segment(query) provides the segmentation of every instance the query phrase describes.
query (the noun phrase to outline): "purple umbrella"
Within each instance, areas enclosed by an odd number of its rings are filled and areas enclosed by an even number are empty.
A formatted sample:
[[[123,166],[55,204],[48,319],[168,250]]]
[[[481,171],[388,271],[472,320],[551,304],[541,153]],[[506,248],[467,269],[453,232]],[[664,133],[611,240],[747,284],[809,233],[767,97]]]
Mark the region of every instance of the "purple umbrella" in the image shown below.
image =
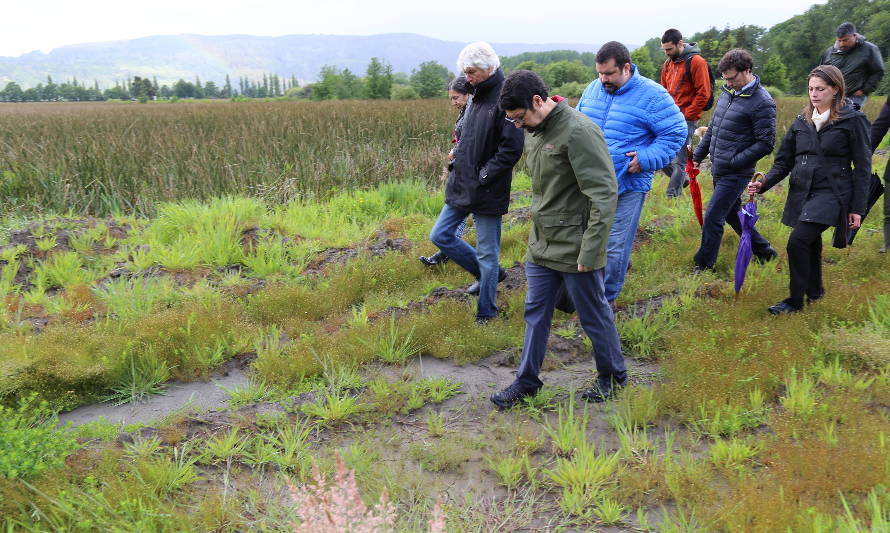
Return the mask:
[[[757,211],[757,207],[754,195],[749,195],[749,202],[740,208],[739,215],[740,223],[742,231],[738,249],[735,267],[735,291],[737,296],[740,291],[745,279],[746,272],[753,254],[751,238],[751,233],[758,218]],[[756,172],[751,182],[762,181],[764,177],[762,173]]]

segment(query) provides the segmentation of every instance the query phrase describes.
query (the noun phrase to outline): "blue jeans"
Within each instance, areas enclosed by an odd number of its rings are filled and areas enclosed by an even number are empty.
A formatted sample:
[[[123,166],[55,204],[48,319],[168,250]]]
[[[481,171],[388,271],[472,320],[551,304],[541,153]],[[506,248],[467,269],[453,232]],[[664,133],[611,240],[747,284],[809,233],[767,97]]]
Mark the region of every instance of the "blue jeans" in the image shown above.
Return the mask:
[[[600,379],[614,378],[620,381],[626,377],[626,369],[612,310],[604,295],[604,269],[583,273],[569,273],[557,271],[527,261],[525,268],[528,286],[524,312],[526,327],[522,356],[516,379],[524,388],[540,388],[543,384],[539,375],[546,350],[555,303],[557,289],[563,282],[575,305],[581,326],[592,342],[594,358]]]
[[[686,148],[690,143],[694,132],[696,128],[697,121],[690,121],[686,121],[688,131],[686,140],[675,158],[668,166],[665,170],[670,172],[670,178],[666,193],[667,197],[674,198],[681,196],[684,184],[688,178],[685,169],[688,156]]]
[[[738,214],[741,204],[740,196],[750,181],[750,176],[720,176],[714,178],[714,191],[709,201],[705,212],[700,247],[694,257],[694,261],[697,266],[704,268],[713,268],[718,255],[724,231],[724,224],[729,224],[737,234],[741,235],[741,225]],[[755,256],[759,256],[765,253],[770,247],[770,243],[754,228],[752,232],[752,250]]]
[[[493,216],[473,214],[476,229],[477,245],[475,249],[456,236],[456,229],[471,213],[445,204],[430,234],[430,240],[448,257],[480,281],[480,288],[476,318],[488,318],[496,316],[498,310],[496,304],[496,292],[498,283],[499,263],[499,253],[501,234],[501,216]]]
[[[614,301],[619,295],[623,287],[644,201],[647,193],[630,191],[619,195],[614,220],[608,240],[607,249],[607,264],[605,268],[605,296],[608,301]]]

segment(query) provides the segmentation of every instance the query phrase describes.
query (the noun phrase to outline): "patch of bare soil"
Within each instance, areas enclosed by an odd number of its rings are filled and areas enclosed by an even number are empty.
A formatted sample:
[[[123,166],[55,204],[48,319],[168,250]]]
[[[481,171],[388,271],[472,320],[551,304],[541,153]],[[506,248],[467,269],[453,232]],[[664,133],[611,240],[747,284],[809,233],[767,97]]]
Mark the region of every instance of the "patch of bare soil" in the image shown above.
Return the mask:
[[[378,257],[389,251],[406,252],[414,245],[408,239],[391,237],[384,232],[376,232],[376,240],[369,240],[354,247],[336,248],[327,249],[319,253],[317,258],[303,271],[304,275],[311,276],[317,276],[325,274],[329,267],[342,265],[359,256],[362,252],[366,252],[372,257]]]
[[[633,245],[633,250],[635,251],[652,241],[653,236],[664,227],[669,225],[674,221],[674,216],[670,215],[666,215],[654,219],[646,224],[638,226]]]

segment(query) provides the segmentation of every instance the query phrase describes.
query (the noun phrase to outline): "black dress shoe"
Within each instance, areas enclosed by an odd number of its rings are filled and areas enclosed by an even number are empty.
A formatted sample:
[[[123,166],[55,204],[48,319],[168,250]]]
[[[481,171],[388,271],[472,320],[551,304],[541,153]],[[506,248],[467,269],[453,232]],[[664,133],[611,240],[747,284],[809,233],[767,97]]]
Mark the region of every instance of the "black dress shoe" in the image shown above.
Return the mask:
[[[522,400],[524,397],[536,395],[540,387],[527,387],[515,382],[503,390],[494,394],[490,398],[491,402],[495,404],[498,408],[505,409],[511,407]]]
[[[478,295],[480,290],[480,284],[478,280],[477,280],[467,288],[467,293],[474,295]],[[507,276],[506,272],[503,268],[499,267],[499,272],[498,281],[499,283],[505,280]]]
[[[755,261],[762,264],[776,259],[778,256],[778,252],[770,245],[767,249],[760,252],[754,255]]]
[[[438,252],[431,256],[420,256],[419,259],[422,263],[428,266],[433,266],[447,263],[449,259],[442,251],[438,251]]]
[[[614,397],[618,392],[622,388],[627,384],[627,376],[622,379],[618,379],[614,377],[605,378],[605,379],[600,378],[594,386],[585,390],[581,393],[581,397],[585,400],[592,402],[604,402]]]
[[[784,300],[768,308],[769,313],[773,315],[780,315],[789,313],[800,312],[802,309],[791,304],[786,300]]]

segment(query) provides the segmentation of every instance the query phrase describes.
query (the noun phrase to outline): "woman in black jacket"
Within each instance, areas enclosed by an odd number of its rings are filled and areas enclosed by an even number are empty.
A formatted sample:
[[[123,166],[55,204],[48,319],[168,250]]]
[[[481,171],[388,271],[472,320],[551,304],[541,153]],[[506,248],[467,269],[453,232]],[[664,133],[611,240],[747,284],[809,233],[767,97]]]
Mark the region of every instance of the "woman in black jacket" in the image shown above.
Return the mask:
[[[463,120],[468,101],[473,88],[463,75],[455,77],[449,84],[447,92],[451,103],[459,113],[454,125],[451,143],[455,145],[448,153],[448,159],[449,163],[447,167],[443,169],[442,181],[447,180],[447,174],[450,169],[450,163],[454,158],[454,151],[460,139]],[[431,256],[420,256],[419,260],[427,266],[432,266],[447,263],[448,257],[440,250]],[[459,225],[455,233],[457,238],[461,238],[466,230],[466,222]]]
[[[835,226],[834,247],[845,248],[849,230],[858,228],[865,212],[871,168],[869,124],[864,114],[853,109],[845,97],[844,81],[840,70],[831,65],[822,65],[812,70],[808,77],[809,103],[802,113],[798,115],[784,138],[772,168],[762,184],[752,182],[748,187],[749,194],[765,192],[791,174],[789,190],[782,218],[784,224],[793,228],[787,246],[790,275],[790,296],[768,309],[773,315],[801,311],[805,295],[810,304],[824,296],[821,262],[822,233],[830,227]]]

